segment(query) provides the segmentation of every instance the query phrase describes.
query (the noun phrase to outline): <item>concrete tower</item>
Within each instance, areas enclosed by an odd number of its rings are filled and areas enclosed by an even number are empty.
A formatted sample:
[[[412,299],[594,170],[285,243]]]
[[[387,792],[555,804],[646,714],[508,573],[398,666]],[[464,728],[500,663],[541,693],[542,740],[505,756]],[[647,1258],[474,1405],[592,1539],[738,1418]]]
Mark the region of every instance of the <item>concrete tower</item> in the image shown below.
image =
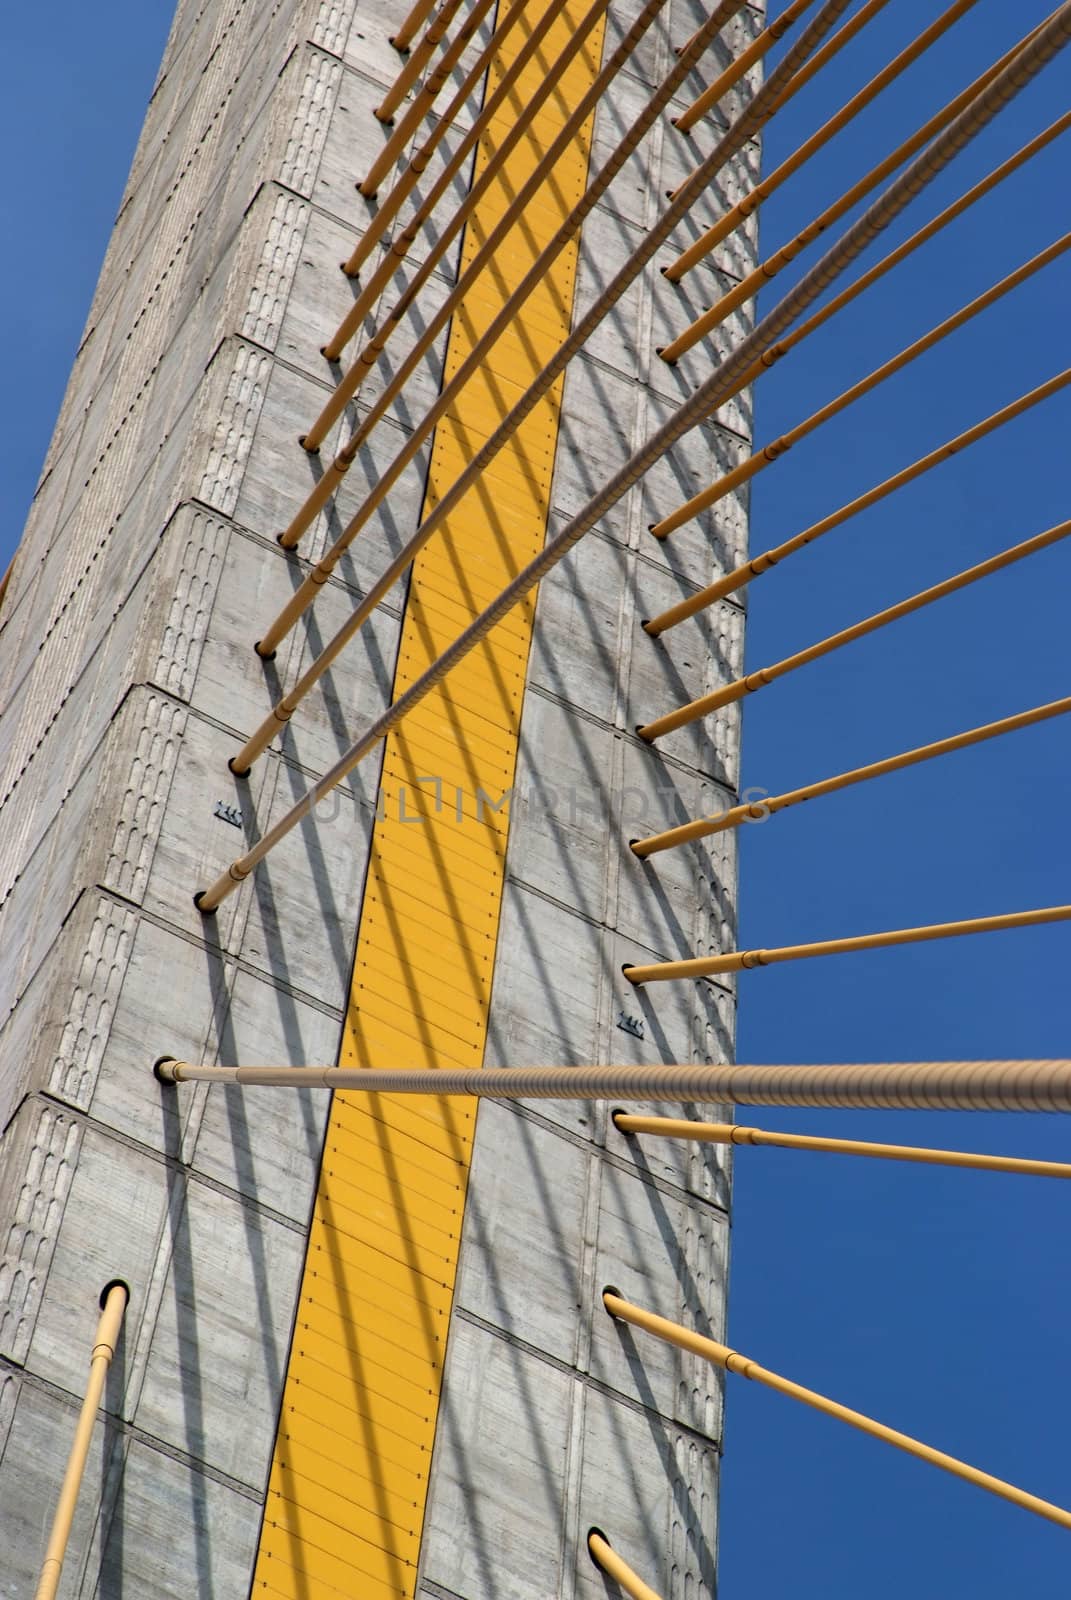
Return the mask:
[[[422,418],[707,17],[697,0],[669,0],[366,442],[294,553],[276,540],[387,384],[639,14],[635,0],[613,0],[600,16],[566,0],[429,222],[396,250],[400,268],[340,363],[347,370],[544,82],[553,87],[316,458],[298,445],[341,375],[319,352],[360,291],[341,270],[388,197],[397,167],[371,200],[357,190],[391,131],[375,113],[406,59],[390,43],[408,13],[403,0],[182,0],[0,620],[0,1595],[31,1595],[70,1445],[103,1286],[121,1278],[131,1295],[66,1553],[62,1595],[217,1600],[263,1596],[540,1600],[606,1593],[584,1541],[595,1524],[668,1600],[713,1594],[721,1407],[718,1380],[700,1360],[630,1338],[602,1310],[604,1285],[716,1335],[724,1311],[728,1177],[722,1156],[693,1146],[641,1147],[615,1130],[605,1102],[490,1102],[158,1084],[153,1060],[400,1067],[725,1061],[733,1044],[732,980],[632,989],[621,964],[731,946],[736,896],[731,834],[643,865],[627,849],[630,836],[731,803],[738,778],[735,710],[646,747],[635,725],[740,671],[743,611],[729,601],[655,643],[639,624],[741,557],[746,505],[735,496],[661,545],[647,525],[742,457],[750,432],[746,392],[677,444],[542,583],[209,918],[192,898],[281,816],[664,420],[710,368],[709,342],[672,368],[654,353],[754,257],[746,229],[676,288],[653,258],[244,779],[227,763],[333,635],[664,211],[665,199],[756,90],[754,71],[686,138],[664,113],[427,439]],[[252,647],[405,445],[420,449],[270,661]],[[533,0],[441,140],[416,193],[425,194],[549,7]],[[756,35],[762,16],[742,5],[672,98],[678,112]],[[746,141],[675,237],[693,238],[739,194],[758,159]],[[426,140],[496,24],[487,6],[413,146]],[[362,267],[364,283],[414,212],[410,197]],[[445,0],[441,54],[469,15]],[[552,63],[584,31],[567,71]]]

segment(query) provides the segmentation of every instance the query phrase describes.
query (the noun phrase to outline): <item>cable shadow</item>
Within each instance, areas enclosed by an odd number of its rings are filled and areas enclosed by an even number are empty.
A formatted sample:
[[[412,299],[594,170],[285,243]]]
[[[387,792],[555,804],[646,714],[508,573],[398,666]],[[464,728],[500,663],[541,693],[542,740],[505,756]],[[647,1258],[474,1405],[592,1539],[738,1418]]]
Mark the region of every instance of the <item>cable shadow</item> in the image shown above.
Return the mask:
[[[120,1420],[124,1415],[127,1372],[127,1317],[124,1316],[112,1359],[107,1372],[104,1395],[105,1424],[104,1429],[102,1479],[104,1486],[102,1497],[102,1546],[96,1594],[99,1600],[124,1600],[125,1478],[127,1437]]]
[[[251,1207],[240,1206],[253,1282],[261,1348],[270,1392],[276,1404],[281,1396],[283,1370],[272,1325],[272,1309],[267,1257],[257,1214]],[[220,1058],[226,1063],[241,1061],[232,1018],[232,997],[228,988],[226,967],[222,950],[205,941],[215,1038]],[[240,1086],[224,1085],[223,1089],[228,1125],[244,1196],[256,1202],[260,1198],[252,1155],[254,1146],[248,1117],[246,1093]],[[310,1092],[298,1091],[296,1098],[303,1103],[310,1158],[318,1156],[320,1136],[313,1120]],[[286,1033],[288,1005],[281,991],[277,991]],[[299,1044],[300,1035],[288,1037],[287,1044]],[[248,1159],[243,1162],[240,1153],[248,1151]],[[291,1018],[296,1031],[296,1015]]]
[[[349,647],[360,646],[363,651],[362,666],[353,669],[363,685],[369,678],[378,692],[381,708],[389,703],[393,682],[393,668],[389,666],[380,647],[374,625],[374,619],[370,618]],[[348,723],[343,711],[342,696],[336,675],[336,668],[332,667],[323,674],[313,695],[318,695],[338,754],[342,755],[353,743],[354,730]],[[308,661],[300,670],[304,670],[322,654],[326,643],[313,608],[309,607],[303,619]],[[298,765],[304,765],[292,719],[283,726],[279,747],[282,753]],[[284,693],[283,681],[273,662],[265,661],[264,667],[265,678],[274,704]],[[371,799],[362,786],[360,772],[355,772],[350,784],[340,785],[340,789]],[[297,714],[299,719],[308,716],[308,696]]]
[[[298,1007],[291,991],[292,985],[268,867],[253,875],[253,890],[264,935],[264,953],[273,982],[272,989],[279,1016],[288,1061],[296,1065],[307,1064]],[[214,1007],[223,1007],[216,1020],[225,1014],[226,1028],[231,1029],[225,972],[225,956],[213,923],[205,922],[204,935]],[[351,948],[343,940],[339,917],[328,915],[334,904],[323,907],[323,919],[339,973],[342,996],[348,992],[349,973],[352,962]],[[301,1109],[308,1155],[317,1161],[323,1134],[311,1092],[298,1091],[291,1102]],[[247,849],[255,843],[261,832],[255,802],[247,782],[234,778],[234,787]],[[315,837],[315,858],[312,863],[313,880],[318,887],[329,883],[313,816],[299,824],[307,849],[310,833]],[[282,695],[282,682],[273,662],[264,662],[264,672],[274,701]],[[306,791],[297,788],[302,776],[296,769],[283,762],[295,802]],[[224,1064],[242,1064],[233,1036],[229,1041],[230,1056],[224,1055]],[[255,1196],[255,1181],[250,1163],[249,1175]],[[359,816],[358,801],[353,797],[355,816]],[[222,1034],[217,1034],[222,1049]]]
[[[186,1451],[199,1460],[204,1456],[206,1432],[205,1423],[205,1399],[201,1376],[204,1358],[198,1325],[195,1268],[189,1231],[187,1205],[188,1179],[181,1148],[181,1129],[168,1101],[175,1091],[160,1084],[161,1118],[165,1153],[169,1159],[166,1166],[166,1221],[171,1258],[170,1276],[175,1309],[176,1341],[182,1354],[179,1363],[179,1399],[182,1416],[182,1435]],[[204,1476],[194,1465],[187,1468],[191,1508],[190,1524],[193,1542],[195,1592],[199,1600],[215,1600],[209,1507]]]

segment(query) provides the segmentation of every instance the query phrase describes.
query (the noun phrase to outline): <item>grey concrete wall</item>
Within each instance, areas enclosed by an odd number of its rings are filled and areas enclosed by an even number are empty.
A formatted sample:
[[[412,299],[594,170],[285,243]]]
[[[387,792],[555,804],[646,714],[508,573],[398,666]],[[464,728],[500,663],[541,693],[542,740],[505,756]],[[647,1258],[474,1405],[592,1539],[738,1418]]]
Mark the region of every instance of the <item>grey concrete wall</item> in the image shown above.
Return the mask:
[[[84,1377],[99,1288],[120,1274],[133,1294],[62,1582],[64,1596],[244,1596],[252,1569],[327,1105],[310,1090],[285,1103],[229,1091],[163,1092],[146,1074],[155,1055],[300,1062],[334,1059],[348,985],[378,774],[369,762],[328,814],[302,825],[206,928],[190,896],[283,812],[390,695],[404,592],[398,590],[243,786],[225,763],[417,522],[427,458],[419,458],[268,670],[252,654],[256,625],[290,594],[297,565],[274,544],[317,470],[294,441],[332,386],[317,348],[353,294],[338,269],[369,215],[353,186],[384,135],[370,113],[399,64],[386,40],[408,8],[398,0],[186,0],[180,5],[103,272],[0,620],[0,1596],[31,1595]],[[596,1308],[602,1282],[716,1329],[723,1315],[728,1174],[716,1158],[632,1145],[607,1126],[607,1108],[568,1103],[481,1109],[421,1569],[427,1594],[542,1596],[601,1588],[577,1541],[597,1521],[668,1595],[711,1591],[721,1400],[708,1373],[618,1335]],[[637,621],[703,581],[744,547],[747,507],[736,501],[657,548],[645,524],[743,449],[751,424],[742,402],[657,467],[541,589],[524,711],[515,809],[487,1058],[499,1062],[724,1059],[732,1045],[732,987],[709,984],[637,995],[619,978],[622,960],[714,949],[732,941],[735,877],[729,846],[639,866],[623,846],[640,828],[618,814],[624,793],[651,818],[713,807],[736,786],[736,714],[648,751],[631,734],[635,722],[739,670],[743,619],[735,604],[655,645]],[[752,258],[750,235],[675,290],[650,270],[569,371],[552,501],[559,523],[664,415],[711,358],[703,348],[671,372],[650,352]],[[585,229],[578,299],[581,308],[658,212],[661,194],[707,144],[659,128]],[[439,381],[441,342],[305,544],[313,557],[358,503]],[[677,0],[597,122],[597,159],[700,15]],[[750,147],[697,227],[738,191]],[[637,7],[613,5],[610,39]],[[622,1011],[641,1020],[643,1039],[617,1025]],[[564,797],[550,808],[534,792],[549,783]],[[240,808],[240,829],[218,815],[219,803]],[[759,25],[749,9],[734,42]]]

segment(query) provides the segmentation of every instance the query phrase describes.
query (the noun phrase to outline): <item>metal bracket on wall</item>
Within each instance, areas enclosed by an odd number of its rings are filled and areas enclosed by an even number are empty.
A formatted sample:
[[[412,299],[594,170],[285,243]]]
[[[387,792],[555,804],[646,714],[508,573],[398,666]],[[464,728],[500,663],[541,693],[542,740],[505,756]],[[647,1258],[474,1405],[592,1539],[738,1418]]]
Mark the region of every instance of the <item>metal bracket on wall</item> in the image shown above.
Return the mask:
[[[236,828],[241,828],[243,824],[242,812],[237,806],[217,800],[212,814]]]

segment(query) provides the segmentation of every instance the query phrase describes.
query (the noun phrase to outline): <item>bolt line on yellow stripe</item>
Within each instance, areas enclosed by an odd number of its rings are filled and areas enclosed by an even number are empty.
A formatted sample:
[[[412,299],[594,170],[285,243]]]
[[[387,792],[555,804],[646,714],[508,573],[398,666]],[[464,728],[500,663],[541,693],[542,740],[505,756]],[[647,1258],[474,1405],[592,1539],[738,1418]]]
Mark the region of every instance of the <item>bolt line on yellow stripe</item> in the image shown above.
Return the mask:
[[[754,671],[638,728],[636,733],[646,742],[650,742],[763,688],[795,671],[844,647],[1020,561],[1055,545],[1071,535],[1071,518],[951,577],[815,643],[777,662]]]
[[[388,1069],[371,1063],[357,1068],[312,1066],[217,1066],[186,1063],[164,1055],[153,1065],[153,1074],[161,1083],[218,1082],[264,1087],[306,1088],[315,1086],[404,1095],[459,1095],[506,1100],[521,1098],[688,1100],[771,1106],[1044,1112],[1071,1113],[1071,1059],[897,1062],[782,1065],[544,1066],[469,1069]]]
[[[757,949],[648,964],[627,964],[621,969],[627,980],[634,985],[677,979],[700,978],[799,960],[933,941],[939,939],[1045,925],[1071,920],[1071,904],[1030,910],[766,949]]]
[[[1014,96],[1071,40],[1071,0],[1065,0],[1059,11],[978,102],[970,106],[934,146],[908,168],[762,321],[715,373],[711,374],[596,492],[391,706],[378,716],[332,766],[271,828],[206,887],[193,895],[201,914],[210,915],[329,793],[377,749],[385,737],[446,678],[579,542],[663,454],[698,422],[709,417],[740,376],[859,253]],[[440,500],[433,515],[448,515],[460,497],[467,472],[480,473],[507,428],[503,425]],[[524,405],[523,400],[507,420],[511,432]]]
[[[1071,700],[1069,696],[883,759],[757,802],[744,803],[644,838],[630,841],[632,852],[642,858],[753,821],[758,821],[787,808],[985,741],[1071,712]]]
[[[759,206],[802,168],[824,146],[851,123],[976,4],[978,0],[953,0],[952,4],[790,155],[662,272],[673,282],[678,280],[735,231]],[[854,187],[855,201],[863,197],[921,149],[934,134],[944,129],[1006,65],[1014,52],[1008,54],[951,101]],[[670,363],[707,332],[702,318],[659,354]],[[851,208],[846,204],[838,216]]]
[[[737,590],[824,535],[946,461],[956,454],[1065,388],[1071,381],[1070,367],[953,438],[781,544],[759,554],[700,591],[643,623],[644,631],[655,637]]]
[[[908,346],[784,434],[691,498],[649,529],[656,538],[663,538],[749,481],[783,455],[794,445],[906,367],[1071,249],[1071,232],[1068,232]]]
[[[674,1118],[614,1112],[614,1126],[623,1133],[721,1145],[765,1147],[854,1156],[921,1164],[1063,1179],[1071,1178],[1071,1164],[1016,1157],[785,1133],[732,1124],[720,1124]]]
[[[637,1327],[674,1346],[700,1356],[725,1371],[738,1374],[834,1418],[923,1461],[1067,1529],[1071,1529],[1071,1512],[786,1378],[726,1346],[627,1301],[609,1289],[603,1293],[603,1306],[611,1317]]]

